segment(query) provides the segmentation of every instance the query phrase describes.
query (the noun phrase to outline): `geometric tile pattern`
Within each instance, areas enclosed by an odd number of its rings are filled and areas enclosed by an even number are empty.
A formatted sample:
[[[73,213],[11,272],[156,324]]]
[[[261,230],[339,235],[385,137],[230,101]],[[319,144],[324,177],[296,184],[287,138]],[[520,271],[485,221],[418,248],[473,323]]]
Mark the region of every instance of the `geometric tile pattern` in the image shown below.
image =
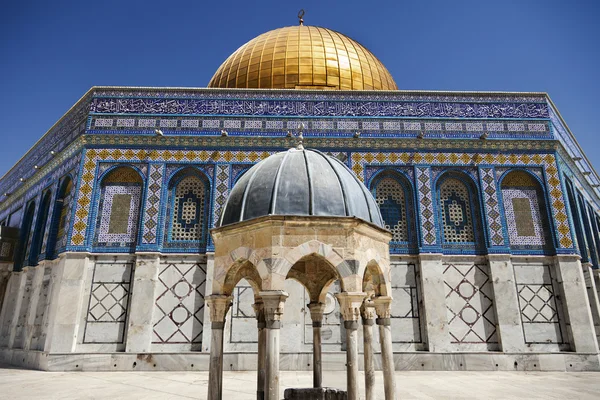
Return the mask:
[[[201,238],[205,216],[205,187],[201,180],[195,176],[187,176],[178,183],[174,193],[174,197],[172,209],[171,229],[170,230],[171,240],[200,240]]]
[[[421,227],[424,245],[436,245],[436,237],[432,197],[430,168],[426,167],[417,167],[416,179],[421,220]]]
[[[488,267],[483,265],[469,264],[465,265],[445,264],[444,277],[446,288],[446,302],[449,331],[452,343],[497,343],[495,311],[493,305],[493,289],[488,273]]]
[[[541,166],[544,170],[548,189],[549,201],[554,218],[558,240],[558,248],[571,249],[573,244],[568,218],[566,213],[565,198],[562,191],[557,167],[556,158],[553,154],[536,154],[510,153],[507,149],[506,153],[476,153],[454,152],[379,152],[375,151],[369,152],[358,152],[352,153],[351,162],[351,168],[360,179],[364,179],[365,166],[397,164],[411,164],[447,165],[460,166],[476,164],[484,164],[492,166],[518,166],[537,167]],[[422,185],[419,170],[424,167],[418,166],[417,171],[417,185]],[[418,200],[422,199],[421,192]],[[425,228],[422,233],[427,234]]]
[[[102,161],[127,162],[153,161],[198,163],[215,162],[227,163],[232,162],[248,162],[255,163],[269,156],[274,151],[232,151],[178,150],[162,149],[158,150],[132,149],[88,149],[85,154],[81,179],[76,205],[75,217],[70,245],[75,246],[82,246],[85,241],[85,234],[88,224],[88,220],[94,187],[94,172],[98,163]]]
[[[498,194],[493,168],[482,168],[480,170],[481,186],[484,199],[485,213],[489,230],[489,236],[491,239],[492,246],[503,246],[505,243],[502,227],[501,219],[501,215],[499,207]]]
[[[470,202],[469,192],[466,186],[459,180],[453,178],[449,178],[444,180],[440,187],[440,208],[442,212],[443,240],[446,243],[457,243],[474,242],[475,240]]]
[[[538,196],[536,188],[503,188],[502,193],[508,230],[510,245],[525,246],[543,246],[545,241],[540,209],[538,203]]]
[[[229,165],[218,164],[216,168],[215,186],[213,208],[213,226],[216,226],[219,220],[222,210],[229,195],[230,182],[230,170]]]
[[[387,177],[380,180],[377,184],[375,194],[376,201],[379,206],[385,224],[385,228],[392,232],[392,241],[408,241],[408,232],[407,228],[405,196],[404,189],[395,179]]]
[[[140,186],[109,185],[104,188],[103,193],[102,205],[100,217],[99,232],[97,241],[100,243],[130,243],[135,242],[137,235],[137,230],[141,190]]]
[[[165,164],[151,164],[148,176],[148,184],[147,195],[144,208],[143,230],[142,239],[142,244],[151,244],[156,242],[157,235],[158,219],[160,207],[160,200],[161,190],[164,172]]]
[[[153,328],[153,343],[181,343],[201,343],[202,339],[204,312],[204,297],[206,282],[206,270],[204,265],[178,263],[180,264],[162,264],[158,279],[158,295],[156,299],[156,309],[154,318],[155,322]]]

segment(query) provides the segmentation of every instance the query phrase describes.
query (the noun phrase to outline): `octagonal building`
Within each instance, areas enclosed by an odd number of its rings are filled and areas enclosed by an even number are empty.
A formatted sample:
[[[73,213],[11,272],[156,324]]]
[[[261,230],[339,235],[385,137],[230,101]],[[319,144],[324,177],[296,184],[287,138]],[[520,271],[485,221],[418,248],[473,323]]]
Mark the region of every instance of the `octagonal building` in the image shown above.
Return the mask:
[[[225,59],[205,88],[91,87],[0,180],[0,361],[47,370],[207,370],[211,340],[210,309],[204,305],[214,281],[215,248],[210,230],[272,216],[288,221],[304,216],[353,218],[390,232],[389,252],[392,307],[390,318],[394,361],[404,369],[598,370],[600,230],[600,179],[547,93],[402,91],[381,61],[357,41],[330,29],[302,25],[275,29],[249,41]],[[236,281],[225,324],[224,365],[236,369],[256,369],[257,334],[254,310],[255,289],[247,279]],[[281,369],[307,369],[312,359],[312,326],[308,291],[297,280],[285,280],[288,295],[282,328]],[[345,330],[336,294],[341,282],[334,281],[325,297],[321,331],[324,363],[330,368],[344,370]],[[234,243],[236,260],[275,268],[277,257],[248,252],[246,243],[259,241],[248,236]],[[331,235],[330,253],[363,245]],[[294,243],[292,232],[281,230],[272,246]]]

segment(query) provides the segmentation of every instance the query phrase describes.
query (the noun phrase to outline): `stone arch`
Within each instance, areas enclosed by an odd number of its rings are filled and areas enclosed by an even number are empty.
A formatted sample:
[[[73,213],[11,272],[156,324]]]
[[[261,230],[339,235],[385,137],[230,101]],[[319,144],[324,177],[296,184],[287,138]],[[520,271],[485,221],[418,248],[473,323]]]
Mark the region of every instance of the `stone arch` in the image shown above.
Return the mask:
[[[231,296],[236,285],[244,278],[251,286],[255,296],[259,296],[259,293],[262,289],[262,280],[254,264],[248,260],[241,260],[243,259],[237,261],[228,269],[223,281],[220,294]]]
[[[390,283],[384,272],[377,261],[371,259],[367,264],[363,274],[362,287],[362,291],[368,294],[372,294],[377,297],[382,296],[391,296],[391,292],[389,287]]]
[[[180,169],[171,175],[168,184],[168,211],[165,221],[164,245],[168,247],[195,244],[202,248],[206,246],[208,238],[208,231],[210,211],[210,181],[204,172],[191,166],[187,166]]]
[[[71,209],[71,203],[73,192],[73,179],[69,174],[61,179],[54,204],[51,222],[49,230],[48,242],[46,248],[46,257],[50,259],[55,258],[60,250],[66,246],[66,240],[69,222],[69,216]]]
[[[435,181],[435,189],[436,201],[434,202],[436,211],[438,230],[442,247],[450,252],[454,251],[469,250],[481,251],[485,246],[485,234],[483,226],[479,188],[475,181],[465,172],[458,170],[448,170],[441,174]]]
[[[509,244],[512,250],[532,250],[553,249],[553,244],[551,227],[548,222],[550,218],[547,212],[546,199],[542,184],[537,176],[529,171],[522,169],[511,169],[503,174],[499,179],[503,211],[503,216],[509,239]]]
[[[288,271],[286,275],[286,279],[292,279],[298,282],[305,288],[309,295],[311,303],[324,303],[328,288],[332,283],[339,280],[343,292],[344,290],[344,282],[336,268],[323,256],[315,253],[311,253],[296,261]]]
[[[109,169],[100,179],[100,191],[96,217],[96,228],[94,238],[94,245],[109,248],[127,249],[132,252],[137,244],[139,223],[141,215],[140,211],[142,203],[144,182],[142,173],[135,167],[124,163]]]
[[[393,253],[400,253],[404,249],[409,249],[413,250],[417,248],[417,242],[416,211],[414,197],[414,189],[412,184],[408,178],[402,173],[391,168],[387,168],[380,171],[371,179],[369,187],[374,198],[380,209],[385,226],[392,234],[392,239],[390,245],[390,251]]]
[[[29,254],[28,265],[37,265],[42,248],[46,226],[50,209],[52,193],[49,189],[43,194],[38,213]]]

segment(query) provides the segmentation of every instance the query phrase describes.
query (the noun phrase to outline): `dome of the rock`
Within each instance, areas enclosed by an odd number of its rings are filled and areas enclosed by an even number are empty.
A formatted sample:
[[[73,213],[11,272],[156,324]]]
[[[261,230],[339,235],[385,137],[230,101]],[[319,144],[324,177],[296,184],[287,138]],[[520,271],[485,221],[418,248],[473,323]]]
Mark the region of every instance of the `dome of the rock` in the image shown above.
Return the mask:
[[[394,80],[383,64],[366,48],[354,40],[333,30],[320,27],[299,25],[280,28],[262,34],[243,45],[226,59],[209,82],[208,87],[217,88],[265,88],[288,89],[329,89],[352,90],[398,90]]]

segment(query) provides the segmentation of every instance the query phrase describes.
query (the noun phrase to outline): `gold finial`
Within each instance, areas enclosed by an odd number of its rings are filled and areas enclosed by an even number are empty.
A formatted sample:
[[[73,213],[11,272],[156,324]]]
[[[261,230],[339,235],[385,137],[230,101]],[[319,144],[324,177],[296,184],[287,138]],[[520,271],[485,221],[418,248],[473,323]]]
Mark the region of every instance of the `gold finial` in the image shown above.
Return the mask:
[[[303,17],[305,14],[305,13],[304,9],[301,9],[298,14],[299,21],[299,25],[302,26],[304,21],[303,18]]]
[[[304,123],[300,123],[298,126],[298,133],[297,140],[298,138],[296,149],[298,150],[302,150],[304,149],[303,144],[303,135]]]

